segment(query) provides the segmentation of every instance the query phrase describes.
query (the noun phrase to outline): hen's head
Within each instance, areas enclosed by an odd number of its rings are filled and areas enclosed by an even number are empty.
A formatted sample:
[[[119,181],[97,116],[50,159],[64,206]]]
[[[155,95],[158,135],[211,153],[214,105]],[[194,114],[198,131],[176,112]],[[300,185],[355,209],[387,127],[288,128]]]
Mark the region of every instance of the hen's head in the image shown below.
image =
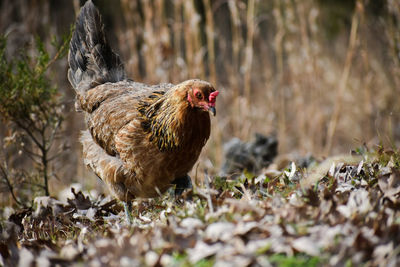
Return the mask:
[[[218,96],[219,92],[215,90],[213,86],[209,83],[205,81],[199,80],[190,80],[185,82],[185,86],[187,90],[187,100],[189,104],[192,108],[200,109],[207,112],[211,112],[215,117],[216,113],[215,105],[216,103],[216,97]]]

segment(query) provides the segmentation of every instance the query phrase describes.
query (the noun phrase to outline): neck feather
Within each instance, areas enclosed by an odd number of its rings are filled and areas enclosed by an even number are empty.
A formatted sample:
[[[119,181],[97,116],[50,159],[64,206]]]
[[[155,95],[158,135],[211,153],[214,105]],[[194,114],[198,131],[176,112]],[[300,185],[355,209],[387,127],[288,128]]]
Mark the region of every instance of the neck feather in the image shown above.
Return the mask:
[[[184,149],[188,146],[194,146],[199,145],[203,146],[209,137],[210,133],[210,119],[208,113],[191,107],[187,100],[187,93],[179,90],[169,90],[155,102],[146,109],[146,116],[147,120],[142,124],[149,135],[149,139],[156,144],[161,151],[172,151],[178,149]]]

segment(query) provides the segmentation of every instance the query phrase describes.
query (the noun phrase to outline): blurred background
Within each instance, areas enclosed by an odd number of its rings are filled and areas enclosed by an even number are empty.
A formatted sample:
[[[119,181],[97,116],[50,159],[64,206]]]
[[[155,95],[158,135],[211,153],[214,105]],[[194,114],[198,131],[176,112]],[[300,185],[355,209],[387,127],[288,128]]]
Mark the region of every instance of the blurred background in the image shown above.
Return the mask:
[[[190,78],[198,78],[211,81],[221,93],[217,102],[217,116],[212,119],[212,134],[194,171],[208,169],[217,174],[224,160],[223,145],[234,136],[248,142],[255,134],[272,135],[278,139],[278,155],[312,155],[317,158],[344,153],[367,144],[371,146],[379,144],[392,147],[400,143],[400,2],[396,0],[191,0],[113,0],[94,0],[102,15],[108,39],[115,51],[121,55],[129,77],[136,81],[152,84],[167,82],[177,83]],[[68,35],[81,6],[86,1],[72,0],[0,0],[0,33],[7,36],[7,58],[16,57],[22,49],[30,51],[36,37],[40,37],[51,54],[57,53],[51,45],[54,36]],[[97,180],[85,167],[81,159],[81,147],[78,140],[80,131],[84,128],[83,116],[74,110],[74,93],[66,77],[67,69],[66,56],[52,64],[47,74],[62,100],[64,118],[59,136],[52,149],[61,149],[64,153],[51,164],[50,188],[52,192],[73,182],[102,189]],[[10,168],[22,168],[28,172],[35,166],[17,146],[8,146],[4,140],[12,135],[12,124],[2,121],[0,125],[2,156]]]

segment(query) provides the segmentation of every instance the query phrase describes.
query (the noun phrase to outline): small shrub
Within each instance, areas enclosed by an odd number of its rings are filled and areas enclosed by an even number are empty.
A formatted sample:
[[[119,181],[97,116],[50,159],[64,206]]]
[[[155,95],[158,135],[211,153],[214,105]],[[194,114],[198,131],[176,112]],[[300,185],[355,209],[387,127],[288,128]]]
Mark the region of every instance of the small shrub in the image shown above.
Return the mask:
[[[33,193],[39,187],[48,197],[49,193],[48,179],[52,176],[51,165],[64,149],[54,152],[53,146],[60,131],[63,120],[63,109],[62,98],[57,89],[48,77],[49,67],[57,60],[65,56],[68,46],[68,38],[64,38],[63,42],[59,45],[53,42],[56,47],[56,53],[52,58],[46,49],[44,44],[38,37],[35,44],[36,50],[35,56],[30,56],[27,49],[22,50],[18,57],[8,58],[6,54],[7,40],[5,36],[0,36],[0,117],[9,130],[8,135],[4,140],[4,146],[9,148],[9,155],[5,155],[4,161],[0,164],[1,168],[0,177],[6,188],[11,194],[16,203],[20,204],[15,193],[15,186],[20,188],[29,184],[28,189]],[[13,171],[8,163],[11,157],[17,157],[21,162],[29,158],[33,170],[29,171],[23,170]]]

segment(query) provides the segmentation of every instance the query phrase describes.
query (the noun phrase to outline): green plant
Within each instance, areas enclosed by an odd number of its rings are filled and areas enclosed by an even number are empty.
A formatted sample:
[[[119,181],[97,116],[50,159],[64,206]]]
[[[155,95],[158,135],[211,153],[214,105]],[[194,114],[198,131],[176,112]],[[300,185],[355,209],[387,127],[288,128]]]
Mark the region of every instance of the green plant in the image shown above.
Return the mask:
[[[50,195],[48,181],[51,176],[51,164],[65,150],[63,146],[59,151],[54,151],[53,146],[58,135],[63,121],[63,109],[62,98],[59,94],[56,87],[51,81],[48,76],[50,66],[59,59],[65,56],[67,51],[69,38],[65,38],[59,45],[56,41],[51,42],[57,51],[52,58],[40,38],[36,38],[34,56],[30,55],[28,48],[21,50],[18,57],[8,58],[6,51],[7,41],[6,36],[0,36],[0,118],[9,129],[8,134],[4,141],[5,146],[11,147],[15,150],[10,148],[4,164],[2,164],[2,179],[6,184],[15,201],[19,203],[15,195],[12,181],[13,177],[8,169],[6,162],[11,157],[18,157],[22,160],[27,156],[32,162],[33,172],[24,171],[25,183],[29,181],[32,189],[32,185],[36,185],[44,191],[45,195]],[[41,179],[37,184],[32,183],[33,176]]]
[[[270,261],[278,266],[286,267],[295,266],[318,266],[320,259],[317,257],[311,257],[307,255],[299,254],[292,256],[288,256],[281,254],[275,254],[270,257]]]

